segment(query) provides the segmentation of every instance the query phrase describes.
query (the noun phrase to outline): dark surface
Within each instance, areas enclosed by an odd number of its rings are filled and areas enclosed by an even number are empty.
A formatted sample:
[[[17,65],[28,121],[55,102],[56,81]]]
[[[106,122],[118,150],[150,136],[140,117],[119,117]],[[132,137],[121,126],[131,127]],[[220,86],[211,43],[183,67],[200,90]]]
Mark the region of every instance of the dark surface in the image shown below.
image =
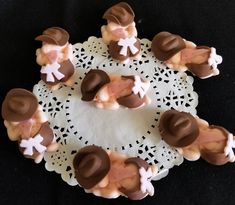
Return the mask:
[[[156,194],[141,201],[131,201],[123,197],[113,200],[106,200],[86,193],[80,188],[67,185],[57,173],[45,171],[44,163],[36,165],[30,160],[23,158],[19,152],[16,143],[11,142],[8,138],[2,122],[1,127],[0,150],[0,204],[84,204],[88,205],[123,204],[165,204],[226,204],[230,205],[235,204],[235,164],[229,164],[219,167],[213,166],[201,160],[194,162],[185,162],[181,166],[171,169],[167,177],[154,183]],[[152,39],[155,34],[164,30],[179,34],[185,38],[198,44],[216,47],[219,54],[225,59],[220,67],[221,75],[204,80],[195,78],[194,87],[199,96],[198,115],[213,124],[222,125],[233,133],[235,133],[235,40],[235,1],[231,0],[200,0],[196,1],[180,0],[134,0],[129,2],[136,14],[136,21],[139,38],[145,38]],[[7,91],[15,87],[25,88],[31,90],[33,86],[39,79],[39,67],[35,61],[35,51],[41,44],[33,39],[46,28],[53,26],[60,26],[66,29],[71,35],[70,43],[83,42],[90,36],[100,36],[100,28],[105,22],[101,17],[106,9],[118,1],[90,0],[57,1],[49,0],[32,1],[24,0],[0,0],[0,34],[1,38],[0,51],[1,66],[0,83],[0,99],[1,103]]]

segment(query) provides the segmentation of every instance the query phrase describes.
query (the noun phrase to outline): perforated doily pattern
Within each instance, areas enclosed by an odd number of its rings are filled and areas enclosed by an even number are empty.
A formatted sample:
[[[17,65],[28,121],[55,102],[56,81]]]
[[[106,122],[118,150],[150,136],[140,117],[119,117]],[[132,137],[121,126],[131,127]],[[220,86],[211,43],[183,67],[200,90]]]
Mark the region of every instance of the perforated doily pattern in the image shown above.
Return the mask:
[[[58,151],[54,153],[46,153],[44,157],[46,169],[50,171],[55,171],[60,174],[64,181],[71,185],[78,185],[74,177],[74,171],[72,165],[72,161],[74,156],[80,148],[86,145],[94,144],[102,146],[103,148],[121,152],[131,156],[138,156],[153,164],[157,164],[160,170],[167,170],[183,162],[183,158],[176,150],[165,143],[161,138],[157,129],[160,116],[166,110],[173,108],[182,111],[189,112],[194,115],[196,114],[196,106],[198,102],[198,96],[193,90],[193,78],[183,73],[174,71],[168,68],[154,57],[150,49],[151,43],[148,39],[141,39],[141,45],[142,57],[140,61],[133,60],[126,64],[119,64],[110,57],[108,53],[107,47],[100,38],[90,37],[87,41],[82,44],[78,43],[73,46],[73,50],[74,58],[73,63],[76,68],[76,83],[72,88],[64,86],[56,91],[50,91],[45,84],[41,81],[34,86],[34,92],[48,117],[55,134],[57,142],[61,145]],[[144,80],[149,80],[151,84],[150,89],[147,94],[152,100],[150,105],[134,110],[121,107],[120,109],[115,111],[99,109],[91,103],[81,101],[81,95],[80,88],[81,82],[85,75],[90,69],[100,69],[104,70],[109,74],[130,75],[139,74]]]

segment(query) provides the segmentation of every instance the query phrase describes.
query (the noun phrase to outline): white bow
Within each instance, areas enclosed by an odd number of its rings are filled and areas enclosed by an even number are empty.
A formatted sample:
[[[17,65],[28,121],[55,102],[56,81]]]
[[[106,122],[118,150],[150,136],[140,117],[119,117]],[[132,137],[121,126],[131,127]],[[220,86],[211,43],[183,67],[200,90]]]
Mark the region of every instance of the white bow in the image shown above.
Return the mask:
[[[43,137],[39,134],[37,134],[34,138],[30,138],[26,140],[24,139],[21,141],[20,146],[20,147],[25,148],[24,153],[24,155],[27,155],[32,156],[33,154],[33,148],[35,148],[39,153],[43,153],[46,149],[47,148],[40,143],[43,141]]]
[[[230,162],[234,162],[235,160],[235,156],[232,148],[235,148],[235,142],[233,138],[233,135],[230,133],[229,132],[227,143],[225,149],[224,147],[224,151],[225,155],[229,157]]]
[[[151,167],[149,167],[147,171],[142,167],[139,169],[140,179],[140,184],[141,182],[140,188],[143,193],[147,193],[146,192],[151,196],[155,195],[154,194],[154,188],[151,182],[150,183],[152,176],[153,178],[153,173],[151,169]]]
[[[133,35],[133,37],[122,39],[122,38],[118,41],[118,45],[121,46],[122,46],[122,48],[120,52],[121,55],[126,56],[127,56],[127,49],[129,48],[132,54],[136,54],[138,51],[138,47],[137,49],[134,45],[137,41],[137,40]]]
[[[46,66],[42,66],[41,71],[41,73],[48,75],[47,76],[46,80],[49,82],[54,82],[55,80],[55,78],[54,77],[55,75],[56,79],[60,80],[61,79],[65,76],[65,75],[60,72],[59,71],[58,69],[60,68],[60,64],[57,62],[55,62],[51,64],[47,64]],[[54,76],[53,75],[54,74]]]
[[[216,54],[216,50],[213,46],[211,49],[211,51],[208,61],[208,63],[211,67],[212,66],[213,69],[217,69],[217,65],[222,63],[222,58],[221,56]]]
[[[133,88],[132,89],[133,93],[135,94],[139,94],[141,98],[143,98],[148,90],[150,85],[149,82],[142,82],[140,77],[138,76],[134,76],[135,79]]]

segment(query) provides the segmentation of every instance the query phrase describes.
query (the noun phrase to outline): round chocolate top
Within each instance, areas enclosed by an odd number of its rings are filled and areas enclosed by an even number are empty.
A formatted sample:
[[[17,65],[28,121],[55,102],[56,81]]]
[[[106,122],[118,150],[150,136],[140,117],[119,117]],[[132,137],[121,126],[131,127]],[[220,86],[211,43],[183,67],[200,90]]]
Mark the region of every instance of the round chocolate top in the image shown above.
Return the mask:
[[[73,161],[73,165],[75,170],[75,176],[78,182],[83,188],[88,189],[92,188],[96,185],[106,176],[110,169],[110,160],[108,155],[106,151],[99,147],[94,145],[90,145],[92,146],[87,146],[81,149],[76,155]]]
[[[111,7],[104,13],[103,18],[110,21],[120,25],[122,26],[126,26],[128,25],[134,21],[134,17],[135,15],[130,5],[125,2],[121,2]]]
[[[165,142],[172,146],[179,147],[184,147],[191,144],[194,140],[195,141],[199,134],[199,127],[195,118],[189,113],[176,111],[177,110],[169,110],[165,112],[164,112],[160,119],[159,126],[159,128],[160,134]]]
[[[96,94],[102,86],[110,82],[110,79],[106,72],[101,70],[95,70],[91,69],[84,78],[81,84],[81,88],[82,98],[80,98],[84,101],[92,101],[94,98]]]
[[[57,45],[61,46],[65,45],[68,41],[69,39],[69,35],[67,31],[62,28],[58,27],[51,27],[43,31],[42,35],[37,36],[35,39],[35,40],[45,42],[45,43]]]
[[[152,41],[151,48],[152,52],[154,53],[155,57],[161,61],[165,61],[169,59],[175,55],[177,53],[186,47],[185,43],[183,39],[183,38],[178,35],[172,34],[168,32],[161,32],[156,35],[155,36]]]
[[[35,95],[31,92],[24,89],[19,88],[15,88],[15,89],[10,90],[7,94],[3,102],[2,107],[2,115],[3,119],[8,120],[6,121],[18,122],[30,119],[33,115],[37,109],[38,105],[38,101]]]

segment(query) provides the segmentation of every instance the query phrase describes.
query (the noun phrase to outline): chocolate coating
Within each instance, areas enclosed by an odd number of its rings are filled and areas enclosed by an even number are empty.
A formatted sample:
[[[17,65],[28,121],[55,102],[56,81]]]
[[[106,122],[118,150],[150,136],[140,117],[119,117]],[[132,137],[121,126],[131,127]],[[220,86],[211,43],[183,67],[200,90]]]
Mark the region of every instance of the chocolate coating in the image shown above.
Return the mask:
[[[135,15],[130,5],[125,2],[121,2],[111,7],[104,13],[103,18],[110,21],[120,25],[122,26],[126,26],[128,25],[134,21],[134,17]]]
[[[37,36],[35,39],[35,40],[45,42],[45,43],[57,45],[61,46],[65,45],[68,41],[69,39],[69,35],[67,31],[62,28],[58,27],[51,27],[43,31],[42,35]]]
[[[138,95],[140,94],[134,94],[133,92],[129,94],[129,95],[118,98],[117,101],[120,105],[130,108],[137,108],[141,106],[145,101],[145,97],[142,98]],[[129,75],[131,76],[122,76],[122,78],[125,78],[130,79],[134,81],[134,79],[135,79],[133,75]],[[143,81],[142,78],[141,80]]]
[[[213,73],[213,69],[208,63],[202,64],[197,64],[189,63],[185,65],[189,68],[187,69],[196,76],[200,78],[203,78],[209,76]]]
[[[160,119],[159,126],[160,135],[162,136],[163,140],[167,142],[169,145],[177,147],[184,147],[191,144],[194,140],[195,141],[199,134],[199,128],[196,119],[190,114],[185,112],[181,112],[174,110],[169,110],[165,112],[164,112]]]
[[[201,157],[206,161],[212,164],[217,165],[223,165],[229,162],[229,157],[225,155],[224,151],[224,147],[223,150],[222,148],[220,152],[216,151],[206,148],[206,146],[203,146],[201,150]],[[228,138],[229,133],[225,128],[220,126],[210,125],[209,127],[212,129],[219,129],[221,131],[222,135],[224,135],[227,140],[227,136]],[[226,145],[226,140],[224,140],[224,145]],[[223,143],[222,141],[219,143]]]
[[[35,136],[38,134],[40,134],[43,138],[43,142],[42,140],[41,145],[45,146],[46,147],[48,146],[53,142],[54,138],[54,134],[52,130],[49,125],[49,122],[46,122],[42,124],[40,129],[36,135]],[[33,149],[33,155],[31,156],[27,155],[23,155],[27,158],[31,158],[34,159],[40,154],[34,147]],[[19,147],[21,153],[23,153],[25,149],[26,148],[23,148]],[[19,142],[20,144],[20,141]]]
[[[120,52],[122,48],[123,47],[118,45],[118,41],[112,41],[110,42],[108,51],[110,55],[112,58],[117,60],[122,61],[126,60],[128,58],[133,57],[139,54],[141,49],[141,44],[139,40],[139,39],[136,38],[137,41],[134,44],[134,45],[138,50],[138,52],[134,54],[132,54],[132,53],[129,47],[128,47],[127,51],[127,55],[125,56],[120,54]]]
[[[130,93],[132,94],[122,97],[118,98],[117,101],[120,105],[130,108],[135,108],[139,107],[145,102],[145,98],[140,98],[139,94]]]
[[[130,157],[132,158],[127,158],[129,159],[125,160],[125,164],[134,164],[139,168],[143,167],[146,171],[150,166],[146,161],[140,158],[136,157]]]
[[[140,189],[134,190],[128,190],[123,187],[119,188],[119,191],[129,198],[129,199],[134,200],[140,200],[144,198],[146,195],[147,197],[147,193],[143,193]]]
[[[38,101],[35,95],[31,92],[24,89],[18,88],[17,88],[10,90],[7,94],[2,105],[2,111],[1,109],[3,119],[7,120],[8,121],[18,122],[30,119],[33,115],[37,109],[38,105]]]
[[[169,59],[175,55],[177,53],[186,47],[186,45],[183,39],[183,38],[178,35],[172,34],[168,32],[161,32],[156,35],[155,36],[152,41],[151,48],[152,52],[154,53],[155,57],[161,61],[165,61]]]
[[[225,163],[229,162],[229,160],[228,156],[227,156],[223,153],[214,153],[214,152],[210,150],[202,149],[201,152],[201,157],[206,161],[211,164],[216,165],[222,165],[227,164]]]
[[[99,147],[94,145],[90,145],[83,148],[77,153],[73,161],[73,164],[75,172],[75,176],[78,182],[83,188],[88,189],[92,188],[96,185],[106,176],[110,169],[110,160],[108,155],[106,151]]]
[[[41,79],[47,84],[52,86],[57,84],[61,82],[65,82],[73,75],[75,70],[74,71],[74,67],[71,61],[69,60],[67,60],[60,63],[60,68],[57,70],[61,73],[65,75],[64,76],[63,78],[59,80],[55,77],[54,78],[54,82],[48,81],[47,80],[47,74],[42,74],[41,72]]]
[[[81,84],[81,88],[82,98],[80,98],[84,101],[92,101],[94,98],[96,94],[103,85],[110,82],[110,79],[106,72],[101,70],[93,70],[91,69],[84,78]]]
[[[132,190],[127,190],[127,189],[123,187],[119,188],[119,191],[126,195],[129,199],[134,200],[139,200],[144,198],[148,193],[144,193],[140,190],[140,186]],[[133,164],[138,167],[139,170],[142,166],[146,171],[149,167],[149,164],[144,160],[140,158],[134,157],[130,158],[128,158],[125,162],[125,164]]]
[[[196,76],[200,78],[202,78],[210,76],[213,72],[213,68],[208,63],[208,61],[205,62],[200,64],[192,63],[187,63],[186,66],[187,66],[189,71],[191,72]],[[207,49],[209,52],[211,49],[209,47],[205,46],[197,46],[196,49]]]

